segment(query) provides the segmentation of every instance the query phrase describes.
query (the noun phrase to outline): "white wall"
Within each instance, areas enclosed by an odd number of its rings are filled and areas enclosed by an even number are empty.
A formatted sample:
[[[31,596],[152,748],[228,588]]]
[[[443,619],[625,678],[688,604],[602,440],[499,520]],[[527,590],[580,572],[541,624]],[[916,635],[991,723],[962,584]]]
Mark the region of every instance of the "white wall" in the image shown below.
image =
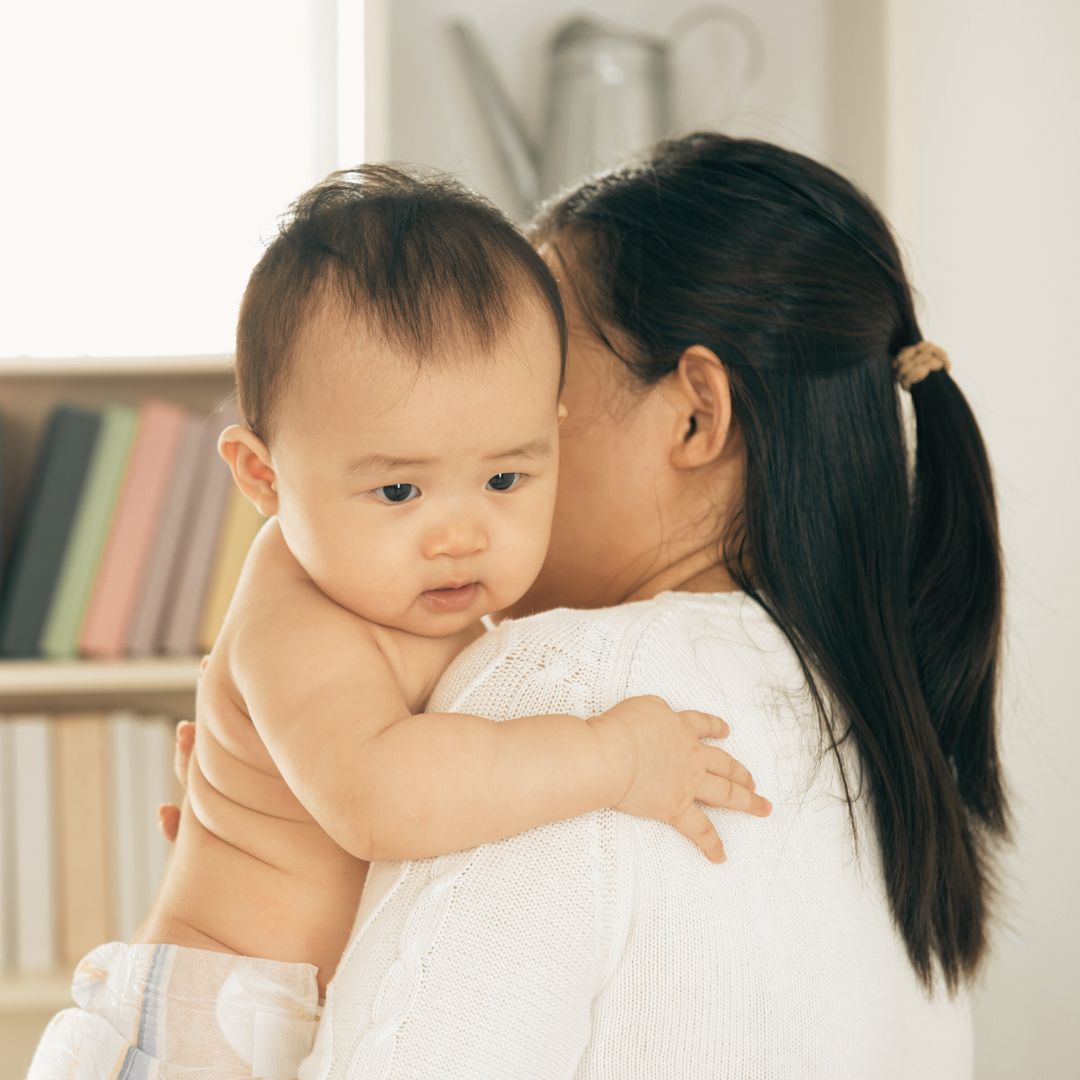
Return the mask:
[[[511,212],[514,202],[511,188],[504,179],[444,27],[445,19],[464,16],[472,21],[491,52],[495,67],[534,135],[540,132],[547,75],[547,43],[554,29],[567,17],[586,14],[619,27],[664,36],[682,14],[700,6],[699,0],[517,0],[395,0],[391,6],[390,157],[419,162],[449,170]],[[724,125],[727,130],[769,138],[819,156],[830,151],[830,93],[827,36],[829,29],[828,8],[837,0],[801,0],[777,4],[776,0],[748,0],[736,6],[752,16],[765,38],[768,54],[763,76],[748,95],[741,92],[735,77],[746,57],[738,32],[721,26],[702,26],[672,54],[682,71],[676,99],[679,127]]]
[[[1003,702],[1005,760],[1015,799],[1017,845],[1005,863],[1003,922],[977,1008],[979,1080],[1073,1077],[1080,1071],[1080,842],[1080,731],[1076,675],[1080,658],[1080,496],[1077,410],[1080,406],[1080,350],[1076,314],[1080,299],[1080,66],[1080,5],[1072,0],[893,0],[890,59],[889,204],[913,263],[923,301],[923,334],[950,350],[956,379],[975,406],[995,464],[1008,570],[1008,640]]]

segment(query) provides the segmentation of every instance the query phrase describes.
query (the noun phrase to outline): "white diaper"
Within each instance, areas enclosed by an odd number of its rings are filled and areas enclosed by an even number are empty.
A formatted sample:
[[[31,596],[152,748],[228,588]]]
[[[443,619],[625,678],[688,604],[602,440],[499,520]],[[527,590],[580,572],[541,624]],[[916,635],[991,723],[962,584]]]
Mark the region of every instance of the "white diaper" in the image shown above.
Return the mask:
[[[71,992],[76,1005],[53,1016],[37,1048],[26,1080],[230,1080],[242,1078],[293,1080],[314,1042],[320,1011],[315,965],[262,959],[173,945],[113,942],[95,948],[80,961],[74,973]]]

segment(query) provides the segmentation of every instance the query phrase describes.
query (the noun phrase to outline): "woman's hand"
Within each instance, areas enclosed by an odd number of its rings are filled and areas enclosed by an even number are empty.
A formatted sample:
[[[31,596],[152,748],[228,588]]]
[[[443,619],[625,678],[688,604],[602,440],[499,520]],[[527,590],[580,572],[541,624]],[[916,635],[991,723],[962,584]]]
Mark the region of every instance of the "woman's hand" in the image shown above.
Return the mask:
[[[703,744],[702,738],[723,738],[731,732],[725,721],[708,713],[692,710],[674,711],[657,695],[631,697],[588,721],[623,763],[629,761],[630,781],[623,796],[613,807],[636,816],[652,818],[672,824],[716,863],[726,859],[721,838],[698,802],[766,817],[771,811],[771,803],[755,792],[755,784],[749,771],[726,751]]]

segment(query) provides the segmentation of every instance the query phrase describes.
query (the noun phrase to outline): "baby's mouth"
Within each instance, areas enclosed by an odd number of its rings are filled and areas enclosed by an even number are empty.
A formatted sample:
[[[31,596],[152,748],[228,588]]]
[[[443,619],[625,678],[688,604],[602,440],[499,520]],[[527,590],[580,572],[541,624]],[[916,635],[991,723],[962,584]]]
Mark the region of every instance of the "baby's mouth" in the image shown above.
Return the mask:
[[[462,610],[471,604],[479,588],[479,583],[474,581],[455,585],[451,585],[424,591],[422,597],[429,605],[441,610]]]

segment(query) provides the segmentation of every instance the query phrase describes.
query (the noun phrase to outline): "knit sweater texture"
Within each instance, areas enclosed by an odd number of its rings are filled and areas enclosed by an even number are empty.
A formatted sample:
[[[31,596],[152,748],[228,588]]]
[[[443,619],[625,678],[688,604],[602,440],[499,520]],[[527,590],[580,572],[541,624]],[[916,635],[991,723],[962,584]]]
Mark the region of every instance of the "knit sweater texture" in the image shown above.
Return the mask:
[[[925,993],[914,973],[889,910],[871,812],[865,794],[855,801],[859,843],[855,844],[836,757],[824,740],[796,654],[776,624],[743,592],[703,594],[669,591],[650,599],[594,611],[562,608],[499,624],[458,656],[444,673],[427,707],[432,711],[468,712],[500,720],[534,713],[598,714],[629,695],[657,694],[675,708],[709,710],[730,722],[731,736],[715,741],[744,762],[775,809],[764,819],[706,807],[726,845],[727,863],[713,864],[672,826],[606,809],[540,827],[504,840],[430,859],[372,864],[351,938],[330,987],[315,1047],[300,1080],[804,1080],[956,1080],[973,1074],[969,996]],[[858,756],[850,739],[842,750],[852,790],[859,792]]]

